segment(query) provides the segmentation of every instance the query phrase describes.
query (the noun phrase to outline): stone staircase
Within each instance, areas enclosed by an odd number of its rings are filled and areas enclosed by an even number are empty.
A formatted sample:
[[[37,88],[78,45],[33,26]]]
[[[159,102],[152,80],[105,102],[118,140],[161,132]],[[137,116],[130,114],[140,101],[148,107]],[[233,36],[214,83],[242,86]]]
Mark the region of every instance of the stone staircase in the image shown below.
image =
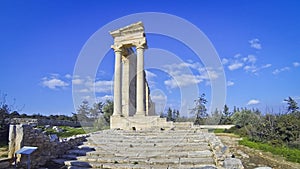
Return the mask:
[[[76,148],[69,151],[59,159],[54,159],[53,161],[64,165],[71,169],[100,168],[155,168],[159,169],[168,168],[206,168],[204,169],[222,168],[222,163],[226,156],[227,149],[214,134],[195,128],[188,130],[174,130],[162,131],[158,130],[136,131],[110,130],[106,130],[92,133],[86,142]]]

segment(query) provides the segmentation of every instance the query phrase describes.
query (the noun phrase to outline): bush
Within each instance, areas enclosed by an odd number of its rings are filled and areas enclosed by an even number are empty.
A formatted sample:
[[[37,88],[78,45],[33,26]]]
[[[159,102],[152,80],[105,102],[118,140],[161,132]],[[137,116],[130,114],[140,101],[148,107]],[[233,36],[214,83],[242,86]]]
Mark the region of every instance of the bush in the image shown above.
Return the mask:
[[[46,131],[46,134],[55,134],[59,137],[65,138],[66,137],[74,136],[75,135],[84,134],[86,133],[84,129],[80,127],[81,128],[77,128],[66,126],[61,126],[59,127],[65,131],[63,132],[55,132],[57,131],[51,128],[49,129],[44,130]]]
[[[215,128],[214,133],[225,133],[225,129],[216,129]]]
[[[248,140],[250,139],[244,138],[238,142],[240,143],[238,144],[244,145],[251,148],[258,149],[263,151],[270,152],[277,155],[280,155],[286,158],[286,160],[293,162],[295,162],[300,163],[300,150],[298,149],[294,149],[282,146],[281,147],[277,147],[266,143],[255,142]]]

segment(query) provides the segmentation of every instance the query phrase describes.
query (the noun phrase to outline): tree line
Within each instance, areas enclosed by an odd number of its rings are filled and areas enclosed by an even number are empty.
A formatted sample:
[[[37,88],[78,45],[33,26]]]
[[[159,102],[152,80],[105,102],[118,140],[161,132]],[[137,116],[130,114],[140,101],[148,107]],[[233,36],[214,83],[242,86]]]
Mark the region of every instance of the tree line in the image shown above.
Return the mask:
[[[300,148],[300,113],[298,105],[294,99],[290,97],[284,100],[287,104],[287,108],[285,112],[272,113],[267,112],[263,114],[257,109],[238,108],[236,106],[231,112],[226,104],[222,110],[216,110],[209,114],[207,111],[206,105],[207,101],[204,94],[203,94],[194,101],[195,105],[190,111],[195,116],[192,118],[188,118],[180,115],[180,111],[169,107],[166,113],[161,113],[160,116],[165,118],[169,121],[179,122],[184,121],[192,121],[195,125],[210,124],[233,124],[236,126],[227,132],[233,132],[241,136],[245,136],[254,141],[265,142],[269,143],[273,145],[277,145]],[[94,129],[105,129],[109,128],[110,122],[110,117],[113,113],[113,102],[111,99],[104,102],[96,102],[90,105],[88,101],[83,101],[76,111],[76,113],[72,113],[72,116],[60,115],[51,115],[47,116],[39,114],[28,115],[24,114],[20,114],[5,102],[5,98],[0,101],[0,130],[7,128],[9,121],[9,119],[18,117],[23,118],[51,119],[56,120],[66,120],[73,121],[88,122],[93,125]]]
[[[288,104],[285,111],[276,113],[272,112],[267,112],[262,114],[260,110],[256,109],[239,108],[235,107],[231,113],[228,107],[229,106],[225,105],[222,111],[216,110],[209,115],[207,112],[206,105],[207,101],[203,93],[199,98],[195,100],[195,105],[191,112],[195,114],[194,120],[194,124],[198,125],[205,124],[233,124],[236,126],[226,131],[235,133],[243,137],[248,137],[251,141],[255,141],[259,142],[268,143],[275,146],[286,146],[292,148],[296,148],[300,149],[300,113],[299,109],[298,104],[293,98],[289,97],[283,100]]]

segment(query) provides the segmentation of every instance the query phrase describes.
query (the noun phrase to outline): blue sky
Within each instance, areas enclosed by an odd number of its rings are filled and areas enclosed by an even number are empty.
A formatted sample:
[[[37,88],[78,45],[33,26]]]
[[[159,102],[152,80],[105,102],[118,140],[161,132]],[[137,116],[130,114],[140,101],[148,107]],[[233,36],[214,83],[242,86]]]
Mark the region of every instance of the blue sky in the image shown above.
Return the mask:
[[[75,65],[81,50],[86,42],[97,30],[114,20],[127,15],[142,12],[158,12],[172,14],[188,21],[200,29],[208,38],[216,50],[222,62],[225,73],[227,86],[226,103],[232,110],[232,106],[243,107],[257,107],[264,112],[267,108],[276,112],[283,110],[285,105],[282,101],[289,95],[300,102],[300,49],[300,14],[298,1],[205,1],[153,1],[149,2],[135,1],[80,1],[10,1],[2,0],[0,4],[0,54],[1,58],[0,67],[0,92],[8,94],[7,101],[11,103],[16,99],[16,106],[21,107],[25,106],[21,111],[30,114],[36,113],[47,114],[70,114],[75,111],[73,102],[72,85],[84,84],[87,89],[80,92],[83,93],[95,85],[97,99],[101,100],[112,97],[113,64],[114,62],[112,50],[107,53],[98,68],[96,79],[83,78],[73,74]],[[203,69],[203,63],[183,44],[173,39],[163,36],[147,34],[149,48],[160,48],[173,53],[180,58],[195,76],[187,81],[182,80],[179,86],[171,81],[175,70],[181,75],[177,78],[186,78],[178,64],[165,65],[169,72],[152,69],[147,70],[148,79],[154,100],[158,101],[162,110],[164,106],[179,109],[180,105],[180,85],[186,86],[197,83],[199,94],[205,93],[209,102],[211,98],[210,80],[206,76],[208,69]],[[191,102],[196,98],[190,97]]]

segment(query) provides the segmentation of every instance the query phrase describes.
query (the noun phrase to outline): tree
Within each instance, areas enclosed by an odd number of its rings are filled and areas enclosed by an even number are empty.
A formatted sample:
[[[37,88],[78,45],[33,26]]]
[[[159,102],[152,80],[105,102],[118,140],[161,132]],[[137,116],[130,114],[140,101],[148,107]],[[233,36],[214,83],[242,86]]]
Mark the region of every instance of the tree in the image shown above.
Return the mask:
[[[101,102],[97,102],[93,104],[93,106],[90,111],[90,117],[95,120],[99,118],[102,113],[103,115],[103,109],[102,111],[104,104]]]
[[[220,124],[232,124],[231,118],[229,117],[233,114],[230,112],[229,113],[229,109],[227,105],[225,103],[223,110],[220,122]]]
[[[218,112],[218,109],[214,109],[216,110],[210,114],[212,115],[209,115],[206,119],[205,124],[212,125],[216,125],[220,124],[222,116],[222,114],[219,110]]]
[[[78,120],[83,121],[88,121],[89,119],[90,109],[88,101],[84,100],[80,106],[79,104],[79,108],[77,110],[77,116]]]
[[[173,121],[173,117],[172,110],[169,106],[169,108],[167,112],[167,121]]]
[[[105,104],[103,106],[103,117],[105,121],[109,126],[110,123],[110,116],[113,114],[114,104],[112,100],[106,100]]]
[[[9,116],[11,117],[9,118],[19,118],[20,116],[20,115],[17,111],[13,111]]]
[[[177,120],[180,116],[180,113],[178,109],[176,112],[175,119],[176,122]]]
[[[206,112],[207,110],[205,105],[207,102],[207,100],[205,98],[205,94],[203,93],[198,99],[194,101],[195,105],[195,106],[192,110],[191,108],[191,113],[195,114],[196,117],[195,120],[194,124],[198,125],[200,124],[204,124],[205,120],[208,116],[207,112]]]
[[[236,112],[238,113],[233,114],[232,119],[234,124],[240,127],[249,126],[247,125],[253,126],[257,125],[258,121],[259,123],[260,118],[261,117],[250,110],[243,109],[241,112]]]
[[[298,111],[299,109],[299,108],[296,101],[290,97],[287,98],[289,99],[284,99],[284,101],[286,101],[288,105],[288,109],[287,107],[288,110],[288,113],[294,113]]]
[[[73,122],[74,120],[77,124],[78,121],[78,117],[77,114],[72,112],[72,117],[71,118]]]

